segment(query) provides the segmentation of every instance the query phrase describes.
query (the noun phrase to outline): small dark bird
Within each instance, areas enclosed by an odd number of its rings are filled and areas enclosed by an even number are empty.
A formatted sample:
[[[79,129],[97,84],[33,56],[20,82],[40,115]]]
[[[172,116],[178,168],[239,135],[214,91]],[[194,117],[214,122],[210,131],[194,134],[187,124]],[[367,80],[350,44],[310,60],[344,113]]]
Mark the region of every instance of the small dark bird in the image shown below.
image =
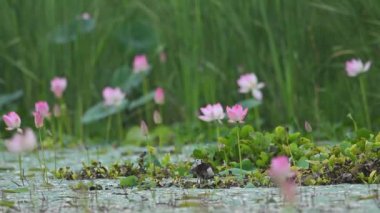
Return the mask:
[[[202,160],[197,159],[194,163],[190,171],[190,173],[196,175],[197,177],[198,178],[202,180],[206,179],[210,179],[214,177],[214,173],[213,170],[211,166],[211,164],[204,162],[200,161]]]

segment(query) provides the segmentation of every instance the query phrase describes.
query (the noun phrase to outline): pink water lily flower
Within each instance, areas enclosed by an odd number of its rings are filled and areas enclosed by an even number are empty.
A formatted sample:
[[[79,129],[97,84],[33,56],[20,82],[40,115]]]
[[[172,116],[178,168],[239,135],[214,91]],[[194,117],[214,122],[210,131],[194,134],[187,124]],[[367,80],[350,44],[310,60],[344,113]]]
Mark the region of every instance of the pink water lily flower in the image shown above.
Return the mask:
[[[120,88],[116,87],[116,88],[107,87],[103,89],[102,96],[103,94],[104,104],[107,106],[118,106],[122,103],[124,99],[126,94],[122,92]]]
[[[43,116],[45,118],[50,116],[49,107],[48,103],[45,101],[39,101],[35,103],[35,112],[39,112],[41,116]]]
[[[269,175],[277,182],[281,182],[283,181],[292,174],[290,162],[286,156],[278,156],[280,157],[276,157],[271,160],[271,166],[269,171]]]
[[[35,125],[36,128],[42,128],[44,125],[44,118],[45,118],[42,114],[41,112],[37,111],[33,112],[33,113]]]
[[[224,119],[225,115],[222,105],[219,103],[215,103],[217,104],[208,104],[206,107],[200,108],[201,113],[202,113],[198,118],[206,122],[210,122],[215,121],[221,122],[222,119]]]
[[[350,77],[354,77],[360,74],[368,71],[371,66],[371,62],[369,61],[367,61],[364,65],[361,59],[352,59],[348,61],[346,61],[345,68],[348,76]]]
[[[251,92],[254,98],[260,101],[263,99],[263,95],[261,91],[261,89],[265,87],[265,84],[261,82],[258,82],[257,76],[253,73],[249,73],[241,75],[237,82],[238,86],[240,87],[239,90],[240,93],[247,93]]]
[[[61,98],[67,86],[67,79],[63,77],[56,77],[51,80],[51,90],[57,98]]]
[[[154,100],[156,104],[160,105],[164,104],[165,100],[165,94],[164,89],[159,87],[159,88],[156,89],[155,92]]]
[[[7,114],[2,116],[3,120],[7,127],[5,128],[10,131],[15,129],[19,129],[21,125],[21,120],[19,116],[16,112],[10,112]]]
[[[19,153],[23,152],[23,137],[20,133],[16,133],[18,134],[13,135],[13,137],[7,140],[5,140],[5,145],[8,151],[12,153]]]
[[[133,66],[133,71],[134,73],[138,73],[147,71],[150,67],[147,60],[146,55],[137,55],[134,57]]]
[[[35,149],[37,145],[37,139],[33,131],[29,128],[26,128],[23,133],[17,133],[11,138],[7,140],[5,140],[5,145],[7,148],[9,152],[16,153],[31,151]]]
[[[248,112],[248,108],[246,108],[244,109],[242,105],[238,104],[237,104],[232,107],[227,106],[226,109],[227,114],[230,123],[243,123],[246,116]]]

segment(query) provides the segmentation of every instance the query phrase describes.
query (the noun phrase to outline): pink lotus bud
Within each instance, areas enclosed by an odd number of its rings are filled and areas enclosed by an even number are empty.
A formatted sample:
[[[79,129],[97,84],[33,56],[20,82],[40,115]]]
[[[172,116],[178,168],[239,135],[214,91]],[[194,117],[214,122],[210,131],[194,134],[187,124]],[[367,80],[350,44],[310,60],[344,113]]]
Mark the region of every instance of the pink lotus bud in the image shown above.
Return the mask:
[[[155,124],[161,124],[162,123],[162,119],[161,115],[159,111],[155,110],[153,114],[153,120]]]
[[[346,72],[349,77],[354,77],[360,74],[361,73],[367,72],[371,66],[371,62],[369,61],[364,64],[363,63],[360,59],[352,59],[348,61],[347,60],[345,66]]]
[[[146,123],[144,123],[146,122],[142,120],[140,125],[140,129],[142,134],[143,135],[147,137],[149,133],[148,127]]]
[[[163,89],[159,87],[159,88],[156,89],[155,92],[154,100],[156,104],[160,105],[164,104],[165,100],[165,94],[164,89]]]
[[[305,121],[304,126],[304,127],[307,133],[308,131],[308,133],[312,132],[312,128],[311,124],[307,121]]]
[[[51,81],[51,90],[57,98],[61,98],[67,86],[67,80],[66,78],[56,77],[52,80]]]
[[[39,112],[41,116],[45,118],[45,117],[49,117],[50,115],[49,110],[49,106],[47,102],[45,101],[39,101],[35,103],[35,112]]]
[[[134,57],[133,66],[133,71],[134,73],[138,73],[147,71],[150,67],[148,63],[147,59],[145,55],[137,55]]]
[[[125,93],[122,92],[120,88],[116,87],[116,88],[115,88],[108,87],[104,88],[102,93],[104,101],[104,104],[107,106],[119,106],[123,101],[125,97]]]
[[[265,84],[261,82],[258,82],[257,76],[253,73],[247,73],[249,74],[245,74],[241,75],[237,82],[239,87],[240,87],[239,90],[240,93],[247,93],[251,92],[254,98],[260,101],[262,100],[263,96],[261,90],[261,89],[265,87]]]
[[[226,110],[228,118],[229,118],[229,122],[233,123],[240,122],[238,123],[243,123],[248,111],[248,108],[243,109],[242,105],[238,104],[236,104],[231,108],[227,106]]]
[[[198,118],[206,122],[219,121],[220,123],[223,118],[224,120],[225,114],[222,105],[219,103],[215,103],[217,104],[212,104],[214,105],[209,104],[205,107],[201,108],[200,110],[202,114]]]
[[[25,129],[24,133],[16,133],[12,138],[5,141],[5,144],[9,152],[15,153],[19,153],[27,151],[31,151],[35,149],[37,145],[37,139],[33,131],[29,128],[28,128],[26,129]]]
[[[9,112],[8,114],[4,115],[3,116],[3,120],[5,123],[7,127],[6,129],[10,131],[16,129],[20,128],[21,122],[21,120],[19,116],[16,112]]]
[[[53,108],[53,115],[56,117],[60,117],[61,115],[61,107],[59,105],[55,104]]]
[[[40,128],[44,126],[44,119],[45,117],[38,111],[37,111],[33,113],[34,117],[34,120],[36,128]]]
[[[159,58],[161,63],[166,63],[167,59],[167,57],[166,53],[162,51],[162,52],[159,53]]]

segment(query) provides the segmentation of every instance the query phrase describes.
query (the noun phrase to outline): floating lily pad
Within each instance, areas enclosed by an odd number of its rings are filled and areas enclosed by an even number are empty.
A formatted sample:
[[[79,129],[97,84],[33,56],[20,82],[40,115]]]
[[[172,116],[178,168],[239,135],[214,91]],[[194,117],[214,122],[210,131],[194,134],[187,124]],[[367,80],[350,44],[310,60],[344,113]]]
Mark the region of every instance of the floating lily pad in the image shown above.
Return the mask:
[[[2,190],[4,194],[5,193],[18,193],[29,192],[29,189],[25,187],[21,188],[11,189],[4,189]]]
[[[136,176],[132,175],[133,176],[130,176],[123,178],[120,179],[120,186],[124,188],[127,187],[132,187],[137,186],[138,182],[138,178]]]

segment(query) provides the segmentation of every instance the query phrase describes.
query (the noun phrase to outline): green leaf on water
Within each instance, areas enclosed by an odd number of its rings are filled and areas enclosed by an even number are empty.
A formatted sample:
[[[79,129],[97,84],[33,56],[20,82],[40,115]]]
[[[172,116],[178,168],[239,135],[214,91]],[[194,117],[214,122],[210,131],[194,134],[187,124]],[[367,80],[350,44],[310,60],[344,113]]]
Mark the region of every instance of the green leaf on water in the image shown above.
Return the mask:
[[[302,157],[297,161],[296,165],[297,163],[297,167],[304,169],[308,169],[309,167],[309,163],[307,158],[306,157]]]
[[[243,160],[242,161],[242,168],[245,170],[249,171],[254,169],[254,165],[253,164],[249,159],[245,159]]]
[[[120,179],[120,185],[122,188],[129,187],[137,186],[138,182],[138,178],[136,176],[132,175],[133,176],[130,176],[123,178]]]
[[[19,193],[28,192],[29,190],[28,188],[24,187],[20,188],[12,189],[4,189],[2,190],[4,194],[5,193]]]
[[[4,166],[0,166],[0,173],[2,171],[6,171],[15,170],[15,168],[11,166],[3,165]]]
[[[170,164],[171,160],[171,158],[170,153],[166,153],[163,157],[161,161],[161,164],[165,167],[166,167]]]
[[[249,136],[253,131],[254,133],[254,128],[250,125],[245,125],[241,128],[240,132],[240,136],[241,138],[245,138],[249,137]]]
[[[14,201],[0,200],[0,206],[5,207],[13,208],[12,207],[14,206],[15,202]]]
[[[240,168],[230,168],[232,169],[228,169],[223,171],[218,174],[220,175],[224,175],[222,176],[230,175],[230,174],[234,176],[241,176],[243,173],[243,175],[247,174],[251,173],[250,172],[243,169],[244,170],[240,170]]]
[[[206,150],[202,149],[194,149],[192,155],[195,159],[207,159],[207,154]]]

